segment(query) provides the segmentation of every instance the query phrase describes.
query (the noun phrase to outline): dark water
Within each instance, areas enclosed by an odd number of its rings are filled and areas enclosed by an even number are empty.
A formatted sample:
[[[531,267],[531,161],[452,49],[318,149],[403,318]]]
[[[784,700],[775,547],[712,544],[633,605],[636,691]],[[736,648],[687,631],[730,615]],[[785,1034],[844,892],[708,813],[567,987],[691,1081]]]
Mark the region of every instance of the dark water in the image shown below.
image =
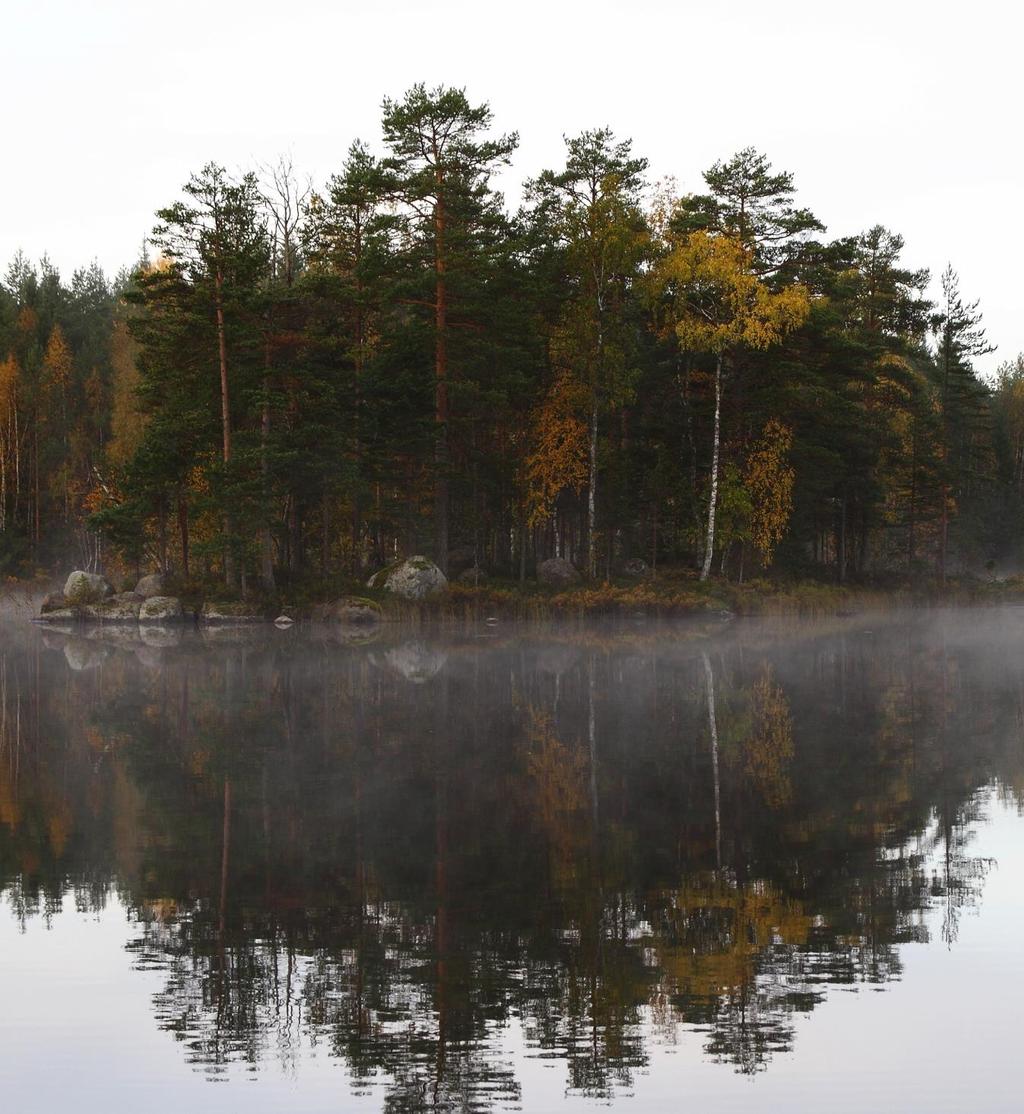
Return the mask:
[[[301,630],[147,635],[148,644],[108,628],[88,638],[9,623],[0,628],[0,1087],[3,1110],[272,1111],[558,1109],[859,1111],[1016,1111],[1024,974],[1024,611],[1006,610],[840,623],[476,630],[384,636],[362,646]]]

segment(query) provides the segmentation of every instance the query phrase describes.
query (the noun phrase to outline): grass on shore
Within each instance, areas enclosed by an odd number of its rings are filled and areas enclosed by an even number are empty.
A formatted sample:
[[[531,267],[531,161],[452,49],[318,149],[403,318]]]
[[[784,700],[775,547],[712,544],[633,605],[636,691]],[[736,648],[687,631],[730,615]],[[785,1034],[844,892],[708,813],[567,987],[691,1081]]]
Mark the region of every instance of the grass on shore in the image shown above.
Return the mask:
[[[476,587],[454,582],[444,591],[421,601],[407,601],[344,579],[289,586],[274,594],[253,596],[248,602],[253,613],[272,619],[283,612],[295,619],[309,618],[316,604],[343,596],[369,597],[380,606],[384,619],[409,622],[457,622],[494,617],[506,620],[542,620],[624,616],[673,617],[698,617],[718,612],[746,615],[813,617],[945,606],[989,606],[1024,602],[1024,576],[1003,580],[960,578],[942,585],[936,580],[841,586],[816,580],[756,579],[739,584],[715,578],[703,583],[690,570],[671,569],[640,580],[616,580],[554,588],[531,582],[491,579]],[[43,577],[32,581],[8,581],[0,593],[4,613],[30,614],[38,610],[38,601],[51,584]],[[168,586],[168,593],[181,596],[189,610],[199,610],[204,600],[229,601],[222,587],[194,583]]]

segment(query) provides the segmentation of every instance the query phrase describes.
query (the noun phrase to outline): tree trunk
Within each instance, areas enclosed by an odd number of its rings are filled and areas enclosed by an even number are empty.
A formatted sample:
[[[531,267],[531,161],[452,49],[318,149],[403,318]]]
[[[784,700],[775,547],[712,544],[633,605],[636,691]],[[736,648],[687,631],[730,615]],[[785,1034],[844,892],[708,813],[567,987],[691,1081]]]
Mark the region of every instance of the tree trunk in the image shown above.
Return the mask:
[[[158,553],[159,569],[160,573],[166,576],[168,572],[168,510],[165,499],[161,496],[157,517]]]
[[[187,582],[190,578],[190,545],[188,511],[187,503],[184,497],[178,497],[177,512],[181,551],[182,576]]]
[[[945,585],[946,581],[947,569],[948,527],[949,526],[948,515],[949,487],[947,483],[943,482],[940,492],[942,501],[941,514],[939,569],[941,583]]]
[[[215,272],[215,305],[217,329],[222,415],[223,460],[226,472],[231,459],[232,444],[227,354],[223,296],[223,273],[219,265]],[[230,513],[225,512],[224,527],[226,538],[224,557],[224,573],[226,586],[232,589],[235,585],[234,557],[232,550],[232,525]]]
[[[713,448],[707,530],[704,559],[700,580],[705,582],[710,575],[715,539],[715,519],[718,488],[722,384],[722,357],[720,353],[716,360],[715,381],[715,407],[713,441]]]
[[[297,498],[294,492],[289,498],[287,519],[289,546],[289,569],[293,576],[299,573],[302,565],[301,520]]]
[[[447,299],[446,214],[443,195],[440,190],[435,211],[435,276],[436,282],[435,321],[435,421],[436,425],[435,444],[435,560],[441,571],[447,575],[448,567],[449,530],[448,451],[448,404]]]
[[[330,503],[329,496],[326,491],[322,497],[321,564],[321,576],[323,580],[327,579],[329,568],[330,546]]]
[[[915,559],[916,535],[917,489],[917,429],[915,420],[913,428],[911,446],[912,450],[911,457],[911,474],[908,534],[908,570],[912,571]]]
[[[592,396],[589,429],[589,476],[587,506],[587,569],[589,577],[593,579],[596,575],[596,547],[595,543],[596,525],[597,454],[598,430],[598,412],[596,392]]]
[[[38,423],[39,417],[37,412],[35,421],[33,425],[34,488],[34,512],[33,537],[33,552],[34,560],[38,563],[38,549],[40,542],[40,524],[41,520],[40,505],[39,461],[38,438]]]
[[[275,583],[273,565],[273,541],[271,529],[266,517],[269,513],[270,501],[269,456],[269,440],[271,425],[270,400],[270,374],[271,368],[270,341],[269,335],[265,338],[264,353],[264,364],[263,401],[261,419],[261,472],[263,505],[260,516],[264,519],[260,528],[260,578],[263,591],[270,593],[275,590]]]

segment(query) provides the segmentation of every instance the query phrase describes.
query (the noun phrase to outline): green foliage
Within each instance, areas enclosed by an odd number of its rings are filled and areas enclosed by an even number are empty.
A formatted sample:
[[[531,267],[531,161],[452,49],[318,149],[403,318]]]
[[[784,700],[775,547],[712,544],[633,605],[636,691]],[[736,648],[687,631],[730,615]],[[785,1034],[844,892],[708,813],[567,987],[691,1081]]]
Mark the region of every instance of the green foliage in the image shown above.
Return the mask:
[[[832,581],[1001,571],[1024,551],[1024,374],[1011,362],[992,386],[975,369],[989,349],[978,310],[947,269],[939,306],[927,301],[928,270],[906,265],[902,237],[877,224],[859,236],[827,240],[821,222],[798,200],[793,177],[750,148],[709,168],[702,191],[679,198],[664,189],[648,212],[645,159],[605,127],[567,138],[564,163],[527,183],[522,209],[510,214],[494,182],[515,151],[517,135],[496,133],[490,108],[455,88],[418,86],[384,103],[380,147],[355,141],[337,171],[321,187],[305,189],[285,163],[260,179],[207,164],[158,215],[149,255],[112,283],[93,265],[64,281],[51,264],[15,257],[0,284],[0,567],[6,574],[60,566],[160,567],[188,583],[274,598],[311,597],[360,583],[397,557],[422,551],[457,573],[469,563],[510,584],[530,578],[539,562],[558,554],[601,581],[634,556],[654,567],[692,568],[705,549],[732,580],[763,567]],[[718,460],[717,537],[705,543],[714,458]]]

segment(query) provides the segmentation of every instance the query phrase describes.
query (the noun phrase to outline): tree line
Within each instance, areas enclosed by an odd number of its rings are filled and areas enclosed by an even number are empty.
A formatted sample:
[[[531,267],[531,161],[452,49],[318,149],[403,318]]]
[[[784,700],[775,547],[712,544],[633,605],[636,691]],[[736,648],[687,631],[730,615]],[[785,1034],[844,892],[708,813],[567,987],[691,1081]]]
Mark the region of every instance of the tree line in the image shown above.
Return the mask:
[[[860,235],[829,239],[821,220],[798,202],[793,179],[752,147],[713,165],[695,194],[650,179],[647,160],[604,127],[566,138],[564,163],[526,182],[514,212],[494,184],[516,149],[517,135],[496,133],[490,110],[458,89],[418,85],[383,106],[380,149],[357,140],[326,184],[307,184],[289,163],[237,175],[211,162],[188,180],[179,199],[161,210],[141,260],[111,281],[94,265],[64,282],[52,264],[15,257],[0,287],[0,570],[10,575],[62,563],[144,565],[247,592],[319,579],[354,578],[405,554],[426,552],[451,574],[467,567],[524,579],[548,556],[566,557],[593,579],[614,576],[629,559],[740,579],[767,568],[844,580],[887,574],[945,576],[1016,558],[1024,520],[1024,359],[1005,363],[991,383],[974,366],[991,350],[979,311],[948,266],[933,299],[929,271],[908,265],[901,236],[876,224]]]

